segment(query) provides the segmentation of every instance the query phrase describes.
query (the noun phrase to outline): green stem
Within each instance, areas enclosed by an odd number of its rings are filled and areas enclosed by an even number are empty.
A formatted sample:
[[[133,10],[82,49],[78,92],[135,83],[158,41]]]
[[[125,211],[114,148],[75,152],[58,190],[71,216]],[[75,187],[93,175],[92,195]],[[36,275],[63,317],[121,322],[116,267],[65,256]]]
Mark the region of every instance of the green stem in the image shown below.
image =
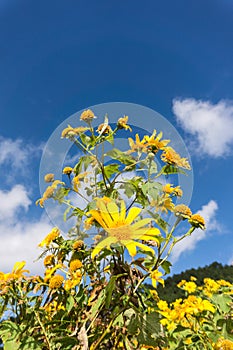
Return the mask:
[[[47,345],[49,350],[52,350],[52,348],[49,341],[49,338],[42,322],[41,321],[39,316],[37,312],[35,310],[34,312],[37,319],[44,334]]]

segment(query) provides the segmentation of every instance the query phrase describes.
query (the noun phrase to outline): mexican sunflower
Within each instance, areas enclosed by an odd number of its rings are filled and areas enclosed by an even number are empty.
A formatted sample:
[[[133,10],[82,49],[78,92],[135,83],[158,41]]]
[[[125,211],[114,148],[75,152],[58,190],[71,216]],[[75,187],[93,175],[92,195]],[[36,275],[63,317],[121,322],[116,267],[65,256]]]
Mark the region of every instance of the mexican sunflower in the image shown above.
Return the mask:
[[[153,220],[150,218],[145,218],[133,223],[140,213],[142,209],[135,207],[130,208],[126,216],[126,206],[123,200],[120,201],[120,209],[114,201],[107,202],[101,199],[97,199],[97,209],[90,210],[89,213],[103,228],[107,232],[108,236],[97,244],[92,252],[92,258],[94,258],[100,251],[106,247],[110,247],[111,244],[120,244],[126,247],[131,256],[135,256],[137,252],[136,249],[138,247],[145,251],[149,251],[154,254],[154,250],[153,249],[138,241],[138,240],[159,242],[158,237],[157,237],[160,233],[159,229],[146,226]]]

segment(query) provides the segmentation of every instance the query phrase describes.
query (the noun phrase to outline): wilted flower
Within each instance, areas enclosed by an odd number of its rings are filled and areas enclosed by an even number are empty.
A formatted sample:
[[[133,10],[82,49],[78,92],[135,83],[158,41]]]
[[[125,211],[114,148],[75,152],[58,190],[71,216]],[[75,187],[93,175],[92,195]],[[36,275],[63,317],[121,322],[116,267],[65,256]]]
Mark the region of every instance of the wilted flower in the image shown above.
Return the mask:
[[[189,207],[183,204],[178,204],[180,205],[175,206],[174,211],[175,216],[182,218],[183,220],[186,219],[190,218],[192,214],[192,213]]]
[[[87,122],[85,123],[89,123],[95,118],[96,118],[92,110],[88,109],[86,110],[81,114],[80,119],[82,121]]]
[[[54,180],[54,174],[50,173],[48,175],[47,173],[44,177],[44,181],[50,183],[48,182],[53,182]]]

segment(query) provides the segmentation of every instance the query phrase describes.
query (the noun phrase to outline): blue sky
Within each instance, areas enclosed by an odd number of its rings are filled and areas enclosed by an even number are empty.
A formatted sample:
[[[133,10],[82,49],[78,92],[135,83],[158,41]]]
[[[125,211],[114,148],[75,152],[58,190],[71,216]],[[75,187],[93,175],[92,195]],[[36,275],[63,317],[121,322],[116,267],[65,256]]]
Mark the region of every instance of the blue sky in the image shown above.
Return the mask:
[[[203,266],[217,260],[224,264],[233,262],[232,218],[233,130],[233,5],[231,0],[179,1],[98,1],[60,1],[0,0],[0,116],[1,120],[0,137],[0,254],[1,270],[10,269],[15,260],[27,259],[32,270],[32,261],[39,252],[33,248],[49,230],[51,225],[45,213],[33,204],[39,196],[39,164],[42,150],[53,131],[68,117],[85,108],[102,103],[119,101],[140,104],[161,113],[177,130],[184,140],[192,157],[194,176],[194,190],[190,206],[194,211],[201,210],[209,223],[205,232],[198,233],[173,253],[174,273],[193,267]],[[151,123],[151,131],[157,127]]]

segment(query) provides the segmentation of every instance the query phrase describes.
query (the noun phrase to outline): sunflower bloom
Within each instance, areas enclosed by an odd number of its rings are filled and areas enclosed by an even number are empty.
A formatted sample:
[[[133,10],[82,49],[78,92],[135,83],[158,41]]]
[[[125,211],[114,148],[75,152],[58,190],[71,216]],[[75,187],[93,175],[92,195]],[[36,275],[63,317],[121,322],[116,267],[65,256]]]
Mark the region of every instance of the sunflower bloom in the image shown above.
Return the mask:
[[[164,151],[161,156],[161,160],[166,163],[183,168],[190,170],[191,168],[187,158],[181,158],[179,154],[171,147],[166,147]]]
[[[132,131],[131,127],[127,124],[128,122],[128,116],[124,116],[124,117],[118,119],[117,124],[117,125],[119,129],[123,129]]]
[[[84,246],[84,242],[82,240],[78,240],[74,242],[72,247],[74,251],[75,250],[78,251],[82,249]]]
[[[151,136],[145,135],[143,139],[143,140],[148,148],[150,152],[156,153],[160,150],[163,150],[167,145],[170,141],[171,140],[161,140],[163,134],[161,131],[156,137],[156,130],[154,130],[152,135]]]
[[[60,230],[56,227],[54,227],[44,239],[40,242],[38,246],[41,247],[45,247],[43,246],[49,247],[50,244],[58,237],[59,237],[60,233]]]
[[[173,187],[171,186],[174,186],[169,183],[167,183],[167,184],[163,186],[163,192],[167,193],[168,194],[173,194],[173,195],[181,197],[183,195],[183,191],[180,188],[180,186]]]
[[[201,215],[197,214],[193,214],[189,219],[190,224],[193,226],[197,228],[200,228],[204,230],[205,228],[205,223],[204,219]]]
[[[130,148],[132,148],[128,151],[126,152],[129,154],[135,152],[145,153],[147,152],[147,148],[145,144],[145,141],[141,140],[140,139],[138,134],[136,134],[135,137],[135,142],[132,138],[128,138]]]
[[[157,282],[162,284],[164,287],[164,280],[160,277],[164,275],[160,272],[161,271],[155,270],[153,271],[152,271],[150,276],[151,278],[153,287],[156,288],[157,284]]]
[[[178,204],[180,205],[175,206],[174,211],[175,216],[182,218],[183,220],[188,219],[192,216],[192,213],[189,207],[183,204]]]
[[[75,259],[71,261],[69,267],[70,271],[73,272],[74,272],[82,267],[83,264],[82,263],[79,259]]]
[[[1,275],[0,280],[1,278],[2,282],[7,282],[11,280],[16,280],[21,278],[24,277],[24,272],[30,273],[29,272],[29,270],[24,270],[24,267],[26,263],[25,261],[20,261],[22,262],[16,262],[13,267],[12,271],[9,273],[3,274],[5,273],[0,273]]]
[[[63,174],[70,176],[71,172],[72,174],[73,168],[71,167],[65,167],[63,170]]]
[[[85,123],[89,123],[95,118],[96,118],[92,110],[88,109],[86,110],[81,114],[80,119],[82,121],[87,122]]]
[[[126,217],[126,206],[124,201],[122,199],[120,209],[113,200],[106,204],[100,198],[97,202],[97,209],[89,212],[104,229],[107,233],[108,237],[99,242],[94,249],[92,253],[92,258],[94,258],[100,251],[106,247],[110,248],[111,244],[120,244],[126,247],[131,256],[135,256],[137,246],[143,250],[152,252],[154,255],[154,250],[146,245],[135,240],[141,240],[148,241],[152,240],[158,242],[157,236],[161,233],[157,228],[144,227],[151,222],[153,219],[146,218],[133,223],[134,220],[138,217],[141,212],[141,209],[137,207],[131,207]]]
[[[97,132],[102,135],[103,134],[108,134],[112,132],[112,130],[110,126],[110,125],[103,123],[99,125],[97,129]]]
[[[214,347],[215,350],[233,350],[233,342],[229,340],[221,338],[220,337]]]
[[[74,128],[72,126],[68,125],[68,127],[63,130],[61,136],[61,138],[71,138],[77,136],[82,133],[90,129],[87,127],[82,127],[82,126]]]
[[[64,279],[65,278],[61,275],[57,274],[57,275],[52,276],[49,282],[49,288],[52,289],[56,289],[61,287],[63,283]]]

